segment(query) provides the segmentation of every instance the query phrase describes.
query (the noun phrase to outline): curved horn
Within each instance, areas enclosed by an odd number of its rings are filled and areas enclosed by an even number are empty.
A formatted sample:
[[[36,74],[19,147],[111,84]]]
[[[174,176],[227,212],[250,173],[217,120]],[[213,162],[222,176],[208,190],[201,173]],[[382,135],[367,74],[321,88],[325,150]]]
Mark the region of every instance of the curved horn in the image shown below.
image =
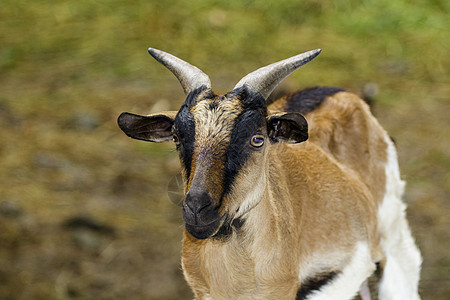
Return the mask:
[[[267,99],[273,90],[278,86],[280,82],[297,69],[303,65],[309,62],[319,55],[322,49],[316,49],[292,57],[269,65],[261,68],[247,75],[238,82],[234,89],[236,89],[245,86],[251,91],[259,94],[266,99]]]
[[[209,78],[206,74],[196,67],[184,61],[177,57],[163,51],[152,48],[149,48],[148,51],[155,59],[169,69],[177,78],[180,82],[186,95],[198,88],[204,86],[207,88],[211,88],[211,83]]]

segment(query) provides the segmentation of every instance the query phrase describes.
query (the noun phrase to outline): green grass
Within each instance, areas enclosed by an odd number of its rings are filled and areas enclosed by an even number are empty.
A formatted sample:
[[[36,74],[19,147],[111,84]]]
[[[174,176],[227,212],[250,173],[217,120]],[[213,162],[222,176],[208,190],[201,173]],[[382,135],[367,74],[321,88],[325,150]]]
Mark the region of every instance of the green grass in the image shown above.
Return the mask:
[[[161,109],[177,109],[185,97],[174,76],[146,53],[148,47],[155,47],[172,53],[194,64],[211,76],[214,88],[219,94],[230,90],[241,77],[262,66],[311,49],[322,48],[323,52],[316,60],[293,74],[283,83],[282,88],[289,91],[316,85],[331,85],[345,87],[360,93],[368,83],[378,85],[379,93],[374,96],[374,111],[381,123],[397,141],[403,177],[408,181],[406,196],[412,226],[425,259],[421,286],[423,299],[448,299],[450,295],[449,255],[450,143],[449,133],[450,89],[450,2],[442,0],[424,1],[322,1],[316,0],[240,1],[236,0],[148,1],[81,1],[3,0],[0,14],[0,267],[0,298],[27,299],[107,298],[190,299],[191,295],[182,278],[178,262],[182,223],[179,208],[168,201],[165,193],[168,181],[179,171],[176,154],[170,145],[153,145],[126,139],[114,122],[121,111],[144,113]],[[96,237],[98,248],[92,250],[77,232],[68,232],[60,226],[66,219],[78,215],[87,215],[117,229],[114,237]],[[11,218],[5,203],[14,204],[21,213]]]

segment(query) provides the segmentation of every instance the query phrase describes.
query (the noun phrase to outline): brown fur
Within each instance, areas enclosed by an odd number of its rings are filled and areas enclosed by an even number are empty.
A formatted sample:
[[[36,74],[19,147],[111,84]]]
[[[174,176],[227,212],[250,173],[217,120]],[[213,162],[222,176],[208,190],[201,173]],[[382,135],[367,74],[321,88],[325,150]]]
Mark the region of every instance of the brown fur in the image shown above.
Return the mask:
[[[360,240],[369,243],[373,262],[380,261],[382,257],[379,247],[379,237],[377,233],[377,208],[383,197],[385,185],[384,165],[386,161],[386,145],[384,138],[386,134],[371,114],[366,104],[354,94],[342,92],[326,98],[322,105],[305,116],[309,124],[309,140],[303,143],[266,145],[264,151],[252,154],[243,170],[241,170],[231,193],[223,202],[225,212],[237,211],[246,223],[227,240],[208,239],[204,240],[195,239],[186,230],[183,239],[182,264],[185,276],[198,299],[294,299],[302,281],[326,272],[339,272],[351,258],[353,246]],[[270,114],[282,111],[287,99],[283,98],[268,107]],[[240,211],[240,205],[246,201],[249,205]],[[262,197],[248,195],[260,192]],[[214,125],[209,123],[205,127]]]

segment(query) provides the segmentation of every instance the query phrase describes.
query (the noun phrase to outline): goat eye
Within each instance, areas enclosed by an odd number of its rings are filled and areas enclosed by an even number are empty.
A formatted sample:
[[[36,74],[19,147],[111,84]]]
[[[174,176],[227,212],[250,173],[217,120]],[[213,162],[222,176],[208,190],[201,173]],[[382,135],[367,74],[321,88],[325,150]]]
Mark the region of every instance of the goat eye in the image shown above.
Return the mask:
[[[172,139],[174,143],[178,145],[180,142],[179,138],[177,134],[173,134],[173,135]]]
[[[262,135],[256,135],[252,137],[250,142],[252,146],[257,147],[261,147],[264,143],[264,136]]]

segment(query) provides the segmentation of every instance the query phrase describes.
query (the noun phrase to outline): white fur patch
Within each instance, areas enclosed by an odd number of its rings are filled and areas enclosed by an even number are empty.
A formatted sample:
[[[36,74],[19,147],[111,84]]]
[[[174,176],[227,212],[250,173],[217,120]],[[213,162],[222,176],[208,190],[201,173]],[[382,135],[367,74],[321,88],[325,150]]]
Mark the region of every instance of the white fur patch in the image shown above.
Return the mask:
[[[263,196],[265,189],[266,181],[266,177],[264,172],[263,171],[261,175],[259,178],[258,182],[255,183],[253,189],[247,194],[245,199],[241,205],[240,206],[236,214],[235,218],[239,218],[252,209],[260,202]]]
[[[195,118],[196,134],[195,140],[198,142],[205,143],[205,146],[219,145],[219,144],[228,142],[235,123],[236,118],[242,110],[242,106],[240,100],[233,100],[219,101],[214,99],[212,100],[204,100],[198,103],[193,109],[193,113]],[[217,103],[216,108],[212,109],[211,108],[212,103]]]
[[[406,205],[402,202],[402,198],[405,182],[400,179],[400,175],[395,147],[390,139],[386,136],[387,149],[386,180],[386,192],[381,206],[379,207],[378,216],[379,223],[378,228],[381,235],[381,247],[386,256],[386,263],[379,288],[379,299],[385,300],[402,299],[416,300],[420,298],[418,294],[418,285],[420,274],[420,270],[422,259],[419,251],[413,239],[407,222],[405,213]]]
[[[352,299],[358,292],[365,281],[374,271],[376,267],[375,266],[371,259],[370,250],[366,242],[359,242],[357,245],[350,261],[337,276],[329,283],[319,290],[307,297],[308,300],[343,300]]]

